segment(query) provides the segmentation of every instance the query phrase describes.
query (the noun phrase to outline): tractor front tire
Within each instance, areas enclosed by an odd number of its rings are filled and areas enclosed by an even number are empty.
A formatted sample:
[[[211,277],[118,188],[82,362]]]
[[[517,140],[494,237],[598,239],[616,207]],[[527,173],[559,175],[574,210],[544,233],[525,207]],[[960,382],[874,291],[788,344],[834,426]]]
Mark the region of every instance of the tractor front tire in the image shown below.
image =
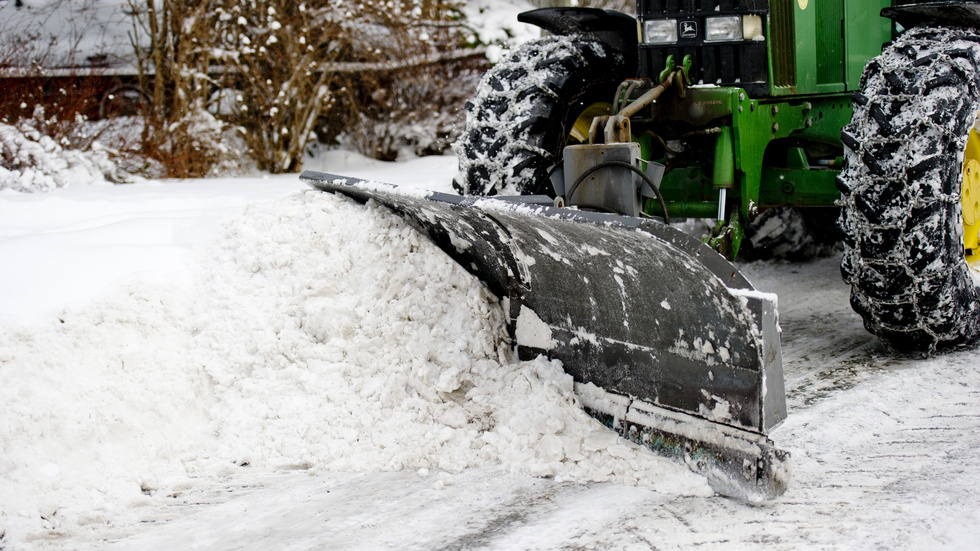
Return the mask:
[[[840,226],[845,238],[841,269],[843,279],[851,285],[851,306],[863,319],[866,328],[899,351],[931,352],[974,345],[980,336],[980,275],[972,270],[964,246],[963,205],[961,199],[965,156],[969,160],[967,147],[980,105],[980,41],[971,30],[917,28],[906,32],[867,65],[862,76],[862,91],[853,95],[854,117],[841,133],[845,148],[845,163],[837,184],[842,194]]]
[[[561,161],[561,155],[576,120],[602,103],[611,103],[617,87],[627,75],[625,57],[587,34],[571,36],[548,36],[525,43],[488,71],[478,87],[475,97],[467,103],[466,127],[454,147],[459,160],[459,173],[453,183],[457,192],[467,195],[488,195],[553,194],[547,181],[550,168]]]

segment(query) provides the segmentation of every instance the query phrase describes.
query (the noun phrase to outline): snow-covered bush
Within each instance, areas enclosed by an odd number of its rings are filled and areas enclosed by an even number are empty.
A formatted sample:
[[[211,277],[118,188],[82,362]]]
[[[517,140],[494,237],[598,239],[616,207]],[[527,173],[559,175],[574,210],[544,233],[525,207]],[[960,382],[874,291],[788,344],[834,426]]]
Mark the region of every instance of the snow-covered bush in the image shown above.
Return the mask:
[[[131,0],[129,6],[133,14],[134,44],[138,44],[137,53],[142,88],[148,92],[150,100],[143,114],[147,124],[143,127],[142,142],[145,153],[163,164],[168,176],[179,177],[203,176],[209,173],[220,157],[220,136],[224,129],[223,123],[207,113],[203,108],[211,91],[213,57],[212,48],[216,15],[211,12],[209,2],[196,2],[192,0]]]
[[[486,69],[485,45],[521,40],[519,31],[490,32],[498,17],[517,29],[516,13],[532,7],[521,0],[369,0],[353,4],[342,0],[130,0],[124,13],[132,15],[131,40],[137,51],[139,80],[126,85],[145,94],[141,122],[127,126],[132,143],[119,150],[140,153],[115,159],[125,161],[127,172],[178,177],[206,176],[241,164],[243,151],[260,169],[276,173],[297,170],[312,141],[343,145],[379,159],[444,153],[462,128],[460,108],[472,93],[479,75]],[[0,97],[0,120],[12,126],[31,116],[35,105],[43,105],[58,127],[34,128],[67,149],[80,149],[61,140],[79,121],[99,116],[107,82],[81,75],[57,82],[44,72],[44,48],[36,53],[37,76],[21,83],[31,89]],[[19,46],[0,54],[0,67],[13,51],[29,51]],[[78,44],[73,56],[84,56],[91,47]]]
[[[49,136],[43,135],[29,127],[26,132],[9,124],[0,123],[0,189],[12,189],[18,191],[46,191],[80,182],[88,183],[103,182],[115,176],[115,166],[104,151],[92,151],[87,154],[76,149],[65,149]]]
[[[133,179],[132,173],[144,172],[149,168],[146,161],[127,148],[126,132],[119,131],[139,124],[139,120],[88,121],[80,116],[71,122],[46,117],[43,107],[37,106],[32,117],[19,119],[15,124],[0,123],[0,188],[26,192],[47,191],[57,188],[80,184],[127,182]]]
[[[148,155],[161,161],[166,166],[166,175],[174,177],[190,177],[207,176],[237,172],[241,165],[252,166],[246,161],[247,151],[239,138],[240,128],[223,122],[205,108],[204,104],[199,101],[187,109],[180,118],[170,121],[164,120],[156,122],[161,126],[148,133],[144,147]]]
[[[447,59],[466,58],[456,52],[470,34],[464,27],[455,0],[371,0],[354,4],[339,0],[254,0],[246,1],[132,0],[140,44],[150,44],[140,54],[144,74],[152,76],[152,96],[146,141],[175,176],[205,175],[222,152],[198,134],[180,134],[188,117],[201,119],[195,112],[220,90],[220,105],[209,105],[217,120],[238,129],[258,168],[275,173],[296,171],[310,142],[320,136],[334,137],[342,133],[361,136],[367,141],[405,142],[418,152],[442,151],[451,139],[451,123],[441,111],[448,101],[445,91],[460,82],[432,81],[446,72],[436,67]],[[408,78],[424,75],[410,86],[391,82],[393,73],[403,73],[407,69],[417,69]],[[390,157],[393,148],[362,147],[358,149],[383,158]],[[452,96],[451,103],[461,103],[464,99]],[[407,134],[399,125],[408,125]]]
[[[225,75],[224,87],[237,91],[230,104],[232,120],[242,127],[245,143],[260,168],[275,173],[296,171],[308,143],[314,136],[313,131],[319,116],[332,105],[332,90],[337,79],[333,73],[322,70],[321,63],[337,58],[335,42],[341,33],[336,22],[324,17],[321,2],[300,3],[287,0],[256,0],[249,2],[216,2],[215,50],[217,61],[229,70]]]
[[[452,58],[464,35],[455,3],[438,0],[400,0],[393,2],[370,1],[353,4],[336,0],[313,0],[301,3],[285,0],[256,0],[248,3],[228,2],[218,8],[218,31],[222,64],[233,69],[226,74],[237,80],[230,85],[238,89],[234,119],[245,128],[245,140],[261,168],[277,173],[297,170],[309,142],[319,136],[328,140],[340,134],[354,137],[356,149],[379,158],[391,158],[406,140],[403,125],[412,127],[407,133],[432,136],[418,147],[418,138],[412,146],[424,150],[448,135],[441,111],[450,82],[431,80],[439,71],[430,69],[445,58]],[[432,127],[419,132],[420,121]],[[411,86],[397,80],[403,78],[411,81]]]

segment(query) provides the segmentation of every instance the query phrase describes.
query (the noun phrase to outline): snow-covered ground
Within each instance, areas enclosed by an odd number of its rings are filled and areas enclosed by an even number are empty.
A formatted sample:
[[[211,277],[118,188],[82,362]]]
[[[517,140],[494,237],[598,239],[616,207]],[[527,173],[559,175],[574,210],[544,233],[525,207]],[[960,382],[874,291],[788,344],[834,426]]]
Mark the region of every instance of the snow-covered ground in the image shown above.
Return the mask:
[[[758,507],[711,495],[701,478],[614,438],[579,409],[561,367],[544,361],[516,362],[496,346],[502,328],[499,310],[480,285],[397,218],[382,210],[306,189],[296,176],[71,186],[46,193],[0,193],[0,549],[688,549],[973,549],[980,512],[974,490],[980,486],[980,381],[975,351],[926,358],[897,358],[868,335],[850,310],[834,257],[804,264],[756,263],[741,266],[758,288],[779,294],[790,417],[771,436],[795,458],[795,480],[788,493],[774,503]],[[305,167],[448,192],[457,160],[439,156],[390,165],[334,151]]]

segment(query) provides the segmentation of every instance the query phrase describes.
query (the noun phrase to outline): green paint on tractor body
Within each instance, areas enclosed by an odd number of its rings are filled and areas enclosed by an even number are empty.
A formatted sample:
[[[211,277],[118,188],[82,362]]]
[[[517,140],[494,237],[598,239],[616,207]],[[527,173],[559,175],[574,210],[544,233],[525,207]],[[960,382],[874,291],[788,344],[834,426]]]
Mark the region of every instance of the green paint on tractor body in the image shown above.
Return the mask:
[[[634,140],[641,142],[645,158],[668,166],[660,187],[672,218],[717,218],[724,189],[726,219],[734,224],[753,219],[761,209],[782,206],[807,207],[833,207],[840,196],[835,184],[844,153],[839,131],[852,118],[851,93],[859,88],[862,68],[894,34],[893,23],[879,14],[891,5],[890,0],[771,0],[767,1],[739,0],[701,14],[694,2],[643,0],[638,5],[640,29],[648,21],[675,18],[683,23],[687,16],[697,25],[714,16],[756,16],[765,26],[764,34],[753,41],[714,45],[702,40],[674,45],[651,45],[640,42],[640,75],[664,75],[682,55],[689,64],[686,71],[696,83],[681,94],[669,93],[632,120]],[[659,215],[662,209],[655,201],[644,204],[645,214]],[[666,67],[643,68],[662,59]],[[737,211],[741,220],[731,219]]]

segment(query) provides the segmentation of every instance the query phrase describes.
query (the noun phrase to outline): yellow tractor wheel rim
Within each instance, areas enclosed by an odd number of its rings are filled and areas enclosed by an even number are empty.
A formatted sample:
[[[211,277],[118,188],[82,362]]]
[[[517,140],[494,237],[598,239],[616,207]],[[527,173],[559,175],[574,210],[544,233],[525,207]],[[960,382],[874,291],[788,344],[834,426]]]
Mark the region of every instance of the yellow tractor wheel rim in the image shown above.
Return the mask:
[[[589,133],[592,122],[595,117],[609,115],[613,106],[607,102],[596,102],[586,107],[578,116],[573,123],[568,137],[567,144],[571,145],[578,144],[586,144],[589,140]]]
[[[961,194],[964,234],[964,245],[967,260],[976,269],[980,270],[980,135],[975,128],[971,128],[964,155],[963,174],[963,180]]]

